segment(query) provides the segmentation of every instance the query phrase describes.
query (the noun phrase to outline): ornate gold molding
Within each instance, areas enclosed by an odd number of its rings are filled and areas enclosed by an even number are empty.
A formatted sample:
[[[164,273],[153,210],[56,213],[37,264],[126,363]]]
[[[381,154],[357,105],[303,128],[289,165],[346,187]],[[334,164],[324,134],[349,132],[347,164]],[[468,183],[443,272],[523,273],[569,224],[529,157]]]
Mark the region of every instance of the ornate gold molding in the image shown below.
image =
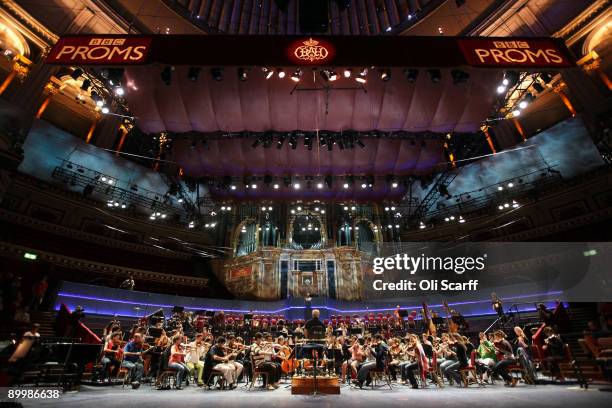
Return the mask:
[[[9,19],[20,33],[30,41],[38,46],[42,51],[44,55],[47,52],[51,45],[55,44],[59,38],[58,36],[33,17],[13,0],[0,0],[0,13],[4,15],[5,19]]]

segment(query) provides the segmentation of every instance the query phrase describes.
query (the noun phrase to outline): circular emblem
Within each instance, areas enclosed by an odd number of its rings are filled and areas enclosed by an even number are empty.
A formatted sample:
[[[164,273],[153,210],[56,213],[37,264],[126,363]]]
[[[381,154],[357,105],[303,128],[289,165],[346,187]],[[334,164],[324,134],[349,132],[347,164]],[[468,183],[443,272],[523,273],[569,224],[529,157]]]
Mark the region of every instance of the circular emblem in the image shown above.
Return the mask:
[[[329,62],[334,57],[334,47],[329,42],[322,40],[316,40],[312,38],[307,39],[307,40],[294,43],[289,50],[290,58],[297,63],[304,64],[321,64]]]

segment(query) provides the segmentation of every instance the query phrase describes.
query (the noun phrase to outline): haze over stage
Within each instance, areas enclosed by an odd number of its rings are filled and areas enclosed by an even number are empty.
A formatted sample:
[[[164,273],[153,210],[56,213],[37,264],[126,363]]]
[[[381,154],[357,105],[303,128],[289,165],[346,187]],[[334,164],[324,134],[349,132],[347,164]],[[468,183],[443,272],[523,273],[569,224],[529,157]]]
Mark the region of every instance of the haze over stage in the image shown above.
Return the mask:
[[[609,393],[599,391],[598,387],[592,387],[587,391],[581,389],[576,385],[553,385],[521,386],[517,388],[507,388],[499,384],[482,389],[475,387],[460,389],[450,386],[440,389],[436,388],[413,390],[403,386],[396,386],[391,390],[384,388],[357,390],[342,386],[341,395],[313,396],[291,396],[289,388],[282,387],[274,392],[268,392],[257,389],[247,392],[239,388],[232,391],[209,390],[188,387],[180,391],[157,391],[144,384],[137,390],[117,387],[93,387],[83,386],[81,392],[74,394],[64,394],[60,400],[62,408],[80,408],[89,404],[93,404],[107,408],[124,408],[128,406],[140,406],[150,408],[187,407],[281,407],[294,408],[319,406],[338,407],[413,407],[426,408],[451,407],[472,408],[539,407],[572,408],[585,406],[594,407],[603,407],[609,405],[611,398]],[[24,407],[49,407],[58,405],[58,401],[48,400],[24,401]]]

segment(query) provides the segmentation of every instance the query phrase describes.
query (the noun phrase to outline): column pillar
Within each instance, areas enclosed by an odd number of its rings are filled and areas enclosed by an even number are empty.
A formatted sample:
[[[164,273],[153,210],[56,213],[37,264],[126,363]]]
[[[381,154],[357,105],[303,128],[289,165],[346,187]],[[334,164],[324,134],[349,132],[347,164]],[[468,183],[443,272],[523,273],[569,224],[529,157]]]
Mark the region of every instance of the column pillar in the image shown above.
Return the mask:
[[[501,120],[492,128],[495,139],[501,151],[502,150],[515,146],[521,139],[517,129],[515,125],[509,120]]]
[[[575,109],[579,113],[595,114],[600,113],[605,109],[605,97],[587,74],[582,68],[575,67],[562,70],[561,76],[567,87],[567,95]]]

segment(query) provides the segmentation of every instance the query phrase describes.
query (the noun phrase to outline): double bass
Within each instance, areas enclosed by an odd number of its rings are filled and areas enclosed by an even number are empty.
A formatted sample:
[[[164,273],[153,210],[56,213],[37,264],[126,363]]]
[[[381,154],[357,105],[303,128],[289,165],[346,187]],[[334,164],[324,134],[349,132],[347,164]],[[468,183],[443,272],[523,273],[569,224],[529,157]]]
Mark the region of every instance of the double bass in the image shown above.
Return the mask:
[[[447,319],[448,331],[450,333],[458,333],[459,331],[459,325],[453,321],[451,317],[452,313],[452,312],[446,300],[445,302],[444,300],[443,304],[445,308],[447,314],[446,321]]]
[[[437,333],[436,327],[432,320],[429,316],[429,312],[427,304],[424,301],[422,304],[423,317],[425,325],[426,326],[428,335],[430,335],[436,337],[436,333]]]

